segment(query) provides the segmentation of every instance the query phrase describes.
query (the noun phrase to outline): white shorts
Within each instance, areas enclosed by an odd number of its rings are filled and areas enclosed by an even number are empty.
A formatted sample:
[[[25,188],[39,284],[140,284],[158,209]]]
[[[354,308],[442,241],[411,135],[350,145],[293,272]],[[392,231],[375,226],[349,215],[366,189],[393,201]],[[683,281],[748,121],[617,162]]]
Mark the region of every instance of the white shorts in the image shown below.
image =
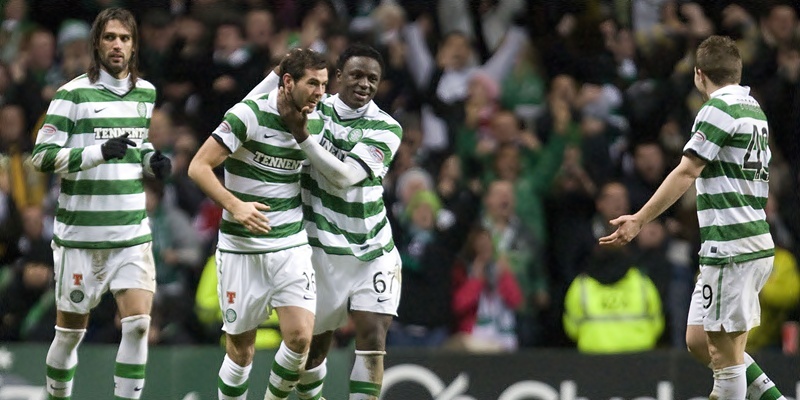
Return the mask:
[[[56,306],[59,311],[81,314],[88,314],[100,301],[103,294],[110,289],[113,294],[122,289],[141,289],[154,292],[156,288],[154,259],[150,242],[129,247],[110,249],[83,249],[62,247],[53,242],[51,246],[54,252],[56,291]]]
[[[274,252],[251,254],[242,254],[217,251],[216,256],[218,279],[217,291],[223,316],[223,330],[229,334],[240,334],[256,328],[268,318],[274,307],[294,306],[306,309],[313,314],[316,309],[316,293],[314,271],[311,265],[311,250],[308,244]]]
[[[371,261],[361,261],[353,256],[328,254],[318,248],[313,248],[312,261],[316,272],[318,294],[317,313],[315,321],[314,334],[332,331],[346,324],[349,310],[365,311],[396,316],[401,294],[401,261],[399,253],[396,248]]]
[[[701,265],[698,279],[693,292],[688,315],[687,325],[703,325],[705,331],[745,332],[760,325],[761,310],[758,295],[771,274],[774,257],[769,257],[738,263],[733,263],[726,265]]]

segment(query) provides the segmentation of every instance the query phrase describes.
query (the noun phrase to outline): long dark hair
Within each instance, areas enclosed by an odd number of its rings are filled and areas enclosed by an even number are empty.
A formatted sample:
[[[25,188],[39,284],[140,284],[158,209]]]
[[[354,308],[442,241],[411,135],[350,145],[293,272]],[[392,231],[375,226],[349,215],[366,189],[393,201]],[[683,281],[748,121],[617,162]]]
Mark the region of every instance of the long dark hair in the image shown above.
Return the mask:
[[[132,50],[129,61],[128,68],[130,75],[130,89],[134,88],[139,75],[137,58],[139,41],[137,25],[135,18],[132,13],[125,9],[121,8],[109,8],[100,12],[94,21],[90,34],[91,42],[92,59],[87,73],[91,83],[95,83],[99,78],[102,65],[99,49],[102,34],[108,22],[112,20],[117,20],[131,32]]]

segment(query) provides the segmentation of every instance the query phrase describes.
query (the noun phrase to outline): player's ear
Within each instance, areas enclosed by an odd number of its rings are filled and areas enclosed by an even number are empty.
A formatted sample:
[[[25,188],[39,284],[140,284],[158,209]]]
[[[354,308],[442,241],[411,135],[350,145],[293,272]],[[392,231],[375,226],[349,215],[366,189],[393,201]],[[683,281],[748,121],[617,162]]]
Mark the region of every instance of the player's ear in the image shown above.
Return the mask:
[[[279,86],[283,86],[287,88],[287,89],[291,89],[291,86],[293,82],[292,76],[288,73],[284,73],[281,77],[281,85]]]

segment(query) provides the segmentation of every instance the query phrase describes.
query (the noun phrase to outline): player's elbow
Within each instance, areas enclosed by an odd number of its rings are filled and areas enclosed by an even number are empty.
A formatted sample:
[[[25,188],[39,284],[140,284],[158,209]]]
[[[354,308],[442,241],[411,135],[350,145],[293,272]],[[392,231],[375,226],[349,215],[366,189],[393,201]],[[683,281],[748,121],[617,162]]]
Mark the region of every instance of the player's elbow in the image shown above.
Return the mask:
[[[203,163],[194,158],[190,163],[187,172],[188,176],[195,182],[197,182],[203,174],[204,170],[208,169],[208,165],[203,165]]]

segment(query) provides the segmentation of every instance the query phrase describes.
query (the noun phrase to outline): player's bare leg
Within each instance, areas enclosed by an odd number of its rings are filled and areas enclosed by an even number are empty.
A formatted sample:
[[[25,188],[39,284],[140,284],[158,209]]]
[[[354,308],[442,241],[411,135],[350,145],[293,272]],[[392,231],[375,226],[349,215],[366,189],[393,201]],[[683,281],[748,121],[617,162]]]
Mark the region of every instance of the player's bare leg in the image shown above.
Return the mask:
[[[708,399],[745,400],[747,388],[746,379],[746,367],[744,363],[744,352],[747,336],[747,332],[716,332],[708,331],[709,354],[714,371],[714,387]]]
[[[323,384],[327,373],[326,358],[333,341],[333,331],[327,331],[320,334],[314,335],[310,345],[308,359],[305,366],[305,369],[300,372],[300,379],[295,389],[299,399],[304,400],[317,399],[323,388]]]
[[[248,381],[255,350],[256,328],[240,334],[226,334],[226,354],[219,372],[218,387],[218,397],[220,400],[247,399]]]
[[[51,397],[71,399],[73,384],[73,380],[78,361],[77,349],[84,335],[89,318],[89,314],[80,314],[57,311],[56,321],[55,336],[47,354],[46,361],[47,370],[46,375],[47,392]]]
[[[114,376],[115,384],[115,396],[121,398],[136,399],[140,398],[145,382],[145,370],[148,353],[148,333],[151,319],[150,315],[153,298],[153,292],[142,289],[125,289],[118,291],[115,295],[122,326],[122,337],[116,359]]]
[[[298,383],[300,376],[300,370],[305,366],[312,337],[314,318],[314,314],[305,308],[293,306],[276,307],[283,339],[279,350],[275,356],[270,374],[268,388],[264,400],[285,400]]]
[[[747,393],[750,400],[786,400],[770,378],[762,371],[760,367],[750,355],[744,352],[744,362],[746,366],[747,388]],[[711,366],[711,357],[709,353],[707,336],[702,325],[687,325],[686,341],[688,349],[691,355],[701,363],[708,366],[713,370],[713,366]]]
[[[376,400],[380,397],[384,368],[383,360],[386,353],[385,346],[387,333],[393,318],[391,315],[359,311],[351,311],[356,333],[355,343],[356,349],[356,356],[350,379],[350,393],[349,400]]]

